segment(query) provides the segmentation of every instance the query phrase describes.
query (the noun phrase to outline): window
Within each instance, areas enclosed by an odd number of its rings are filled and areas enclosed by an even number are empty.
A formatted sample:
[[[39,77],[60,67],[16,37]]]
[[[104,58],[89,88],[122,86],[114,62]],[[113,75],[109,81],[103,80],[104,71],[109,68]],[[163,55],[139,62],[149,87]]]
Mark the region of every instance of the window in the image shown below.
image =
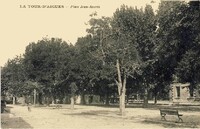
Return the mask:
[[[180,96],[180,87],[176,87],[177,95],[178,99]]]

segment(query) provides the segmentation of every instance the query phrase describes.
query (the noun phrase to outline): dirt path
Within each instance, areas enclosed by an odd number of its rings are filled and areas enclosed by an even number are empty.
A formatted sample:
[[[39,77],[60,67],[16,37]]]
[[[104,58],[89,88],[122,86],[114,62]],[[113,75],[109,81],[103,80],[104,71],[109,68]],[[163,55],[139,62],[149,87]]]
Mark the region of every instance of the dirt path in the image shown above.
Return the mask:
[[[160,121],[160,116],[159,111],[139,108],[127,108],[126,111],[126,116],[122,118],[118,113],[118,108],[110,108],[91,106],[81,106],[77,105],[75,106],[75,110],[71,111],[68,105],[67,105],[61,108],[63,109],[56,109],[45,107],[36,107],[31,108],[31,112],[28,111],[26,106],[14,106],[12,105],[11,113],[13,113],[14,117],[18,117],[23,119],[23,121],[33,128],[54,128],[87,129],[94,129],[92,128],[99,129],[114,129],[120,129],[143,128],[165,128],[162,123],[155,123],[157,120]],[[12,124],[20,125],[19,120],[16,119]],[[155,120],[155,122],[144,122],[147,120]],[[192,115],[189,111],[188,116]],[[191,113],[194,115],[197,113]]]

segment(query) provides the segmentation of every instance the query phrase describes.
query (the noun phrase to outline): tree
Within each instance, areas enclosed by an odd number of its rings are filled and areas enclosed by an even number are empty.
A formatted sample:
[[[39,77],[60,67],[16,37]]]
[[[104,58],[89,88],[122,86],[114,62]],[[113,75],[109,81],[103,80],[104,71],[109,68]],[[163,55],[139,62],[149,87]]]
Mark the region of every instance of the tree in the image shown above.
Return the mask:
[[[29,93],[28,89],[24,87],[26,86],[24,84],[27,80],[26,75],[24,71],[23,60],[22,56],[20,55],[21,56],[16,56],[14,59],[8,60],[7,64],[5,65],[1,71],[2,73],[2,93],[6,94],[7,93],[11,94],[13,97],[13,104],[15,104],[15,97],[25,95]]]
[[[74,82],[72,82],[69,87],[70,87],[71,93],[71,99],[70,97],[71,103],[71,108],[73,111],[74,107],[74,100],[77,89],[76,83]]]
[[[189,2],[189,4],[184,2],[176,1],[177,2],[162,1],[159,7],[159,10],[157,15],[158,19],[159,27],[157,30],[157,35],[158,43],[156,52],[158,56],[158,60],[157,73],[158,79],[162,80],[165,83],[171,83],[173,78],[172,78],[175,74],[179,77],[181,82],[189,82],[193,85],[194,80],[198,80],[198,76],[193,68],[198,68],[199,66],[198,62],[198,58],[192,63],[192,64],[188,62],[194,60],[190,58],[198,57],[199,54],[199,47],[198,43],[199,39],[199,29],[198,18],[199,20],[198,10],[199,2]],[[156,82],[161,82],[160,80]]]
[[[93,45],[93,40],[91,36],[88,35],[88,36],[83,37],[78,39],[77,43],[75,45],[75,50],[77,53],[76,57],[74,59],[78,68],[79,81],[78,86],[79,93],[82,97],[81,98],[82,104],[85,104],[85,94],[93,94],[93,89],[95,81],[95,78],[96,80],[99,73],[100,63],[100,61],[95,58],[92,54],[96,49],[96,47],[94,43]]]
[[[166,1],[162,1],[159,7],[159,10],[157,15],[158,19],[158,22],[159,26],[157,30],[157,36],[158,44],[156,50],[156,52],[158,56],[158,60],[162,66],[163,69],[165,69],[166,76],[168,76],[168,81],[172,80],[172,76],[174,73],[174,69],[179,61],[180,61],[187,48],[190,44],[186,43],[186,40],[182,38],[188,32],[179,27],[179,26],[181,22],[184,18],[185,12],[185,7],[186,5],[182,2],[178,1],[172,2]]]
[[[61,77],[63,77],[61,73],[61,66],[66,64],[62,62],[66,60],[66,58],[70,58],[69,57],[65,55],[67,50],[68,50],[69,45],[65,42],[60,39],[50,38],[52,39],[43,38],[45,39],[40,40],[36,43],[32,43],[27,46],[26,49],[24,56],[24,61],[25,69],[29,79],[33,82],[36,82],[43,86],[40,88],[40,92],[44,93],[44,94],[47,98],[47,104],[49,104],[49,98],[53,98],[51,99],[54,100],[55,85],[61,80]]]
[[[177,67],[175,68],[176,72],[176,74],[179,78],[179,81],[184,82],[188,82],[191,84],[190,87],[190,96],[193,97],[193,92],[196,87],[200,82],[200,74],[199,70],[200,66],[200,57],[199,59],[200,53],[200,36],[199,14],[199,2],[197,1],[193,1],[189,2],[185,9],[185,15],[184,19],[180,22],[179,27],[181,29],[186,31],[187,32],[182,32],[182,37],[185,43],[185,44],[189,44],[191,45],[187,45],[186,51],[183,55],[181,60],[178,63]]]
[[[148,91],[152,88],[154,87],[154,77],[153,79],[154,70],[153,66],[157,59],[155,57],[156,54],[154,50],[155,48],[156,42],[155,38],[156,30],[156,20],[155,15],[153,9],[150,5],[146,5],[146,6],[144,9],[144,11],[141,11],[139,17],[140,15],[140,21],[136,24],[138,24],[137,28],[134,30],[137,30],[137,33],[135,34],[137,45],[137,50],[138,50],[141,61],[140,69],[142,71],[140,75],[141,76],[142,88],[144,91],[144,107],[147,107],[148,101]]]
[[[157,59],[155,57],[155,48],[156,42],[155,38],[156,34],[156,19],[152,8],[150,5],[146,5],[144,12],[141,8],[139,11],[136,7],[135,9],[130,7],[130,8],[123,6],[125,7],[122,6],[120,11],[116,11],[116,13],[114,16],[116,15],[116,18],[117,19],[113,19],[117,21],[117,27],[120,32],[120,34],[124,34],[125,39],[122,41],[128,40],[132,46],[132,50],[129,55],[133,57],[134,57],[134,53],[136,55],[138,64],[136,71],[131,71],[131,77],[136,78],[136,76],[139,81],[140,79],[141,88],[144,92],[144,107],[147,107],[148,99],[147,97],[148,93],[148,88],[149,90],[153,84],[154,86],[154,77],[153,79],[154,70],[153,66],[155,63]],[[134,51],[135,48],[135,53]]]
[[[128,76],[130,76],[133,71],[137,68],[139,60],[138,56],[134,42],[130,37],[131,37],[133,33],[129,33],[123,26],[121,26],[125,20],[128,22],[132,20],[130,19],[126,19],[120,20],[125,16],[128,18],[130,12],[134,10],[128,8],[122,5],[121,9],[117,10],[112,20],[108,18],[103,17],[102,19],[91,19],[90,22],[91,27],[88,32],[92,35],[93,39],[96,40],[98,49],[96,50],[97,58],[102,61],[102,70],[103,72],[103,68],[107,68],[107,73],[106,71],[104,75],[108,73],[110,73],[110,77],[114,80],[115,80],[118,90],[119,97],[120,103],[120,113],[125,116],[125,103],[126,85],[126,81]],[[123,13],[126,12],[128,13]]]

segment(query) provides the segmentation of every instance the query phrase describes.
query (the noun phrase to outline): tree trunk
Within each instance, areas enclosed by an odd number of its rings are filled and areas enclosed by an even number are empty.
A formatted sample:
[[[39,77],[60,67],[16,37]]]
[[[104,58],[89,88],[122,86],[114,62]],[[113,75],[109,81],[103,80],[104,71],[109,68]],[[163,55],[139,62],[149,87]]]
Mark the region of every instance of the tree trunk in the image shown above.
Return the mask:
[[[109,98],[106,94],[106,98],[105,96],[106,100],[105,105],[109,105]]]
[[[73,111],[74,107],[74,95],[72,95],[70,99],[71,101],[71,108]]]
[[[55,99],[52,94],[51,98],[52,100],[52,104],[55,104]]]
[[[147,88],[145,88],[145,92],[144,97],[143,107],[146,108],[148,107],[148,92]]]
[[[39,93],[38,96],[38,100],[39,104],[43,104],[42,99],[43,96],[42,93]]]
[[[119,64],[119,60],[117,60],[116,66],[117,68],[118,78],[117,87],[118,85],[119,100],[120,102],[119,103],[120,113],[123,117],[125,114],[125,102],[126,88],[126,74],[124,74],[124,79],[122,83],[122,77]]]
[[[35,88],[34,91],[34,107],[36,104],[36,93],[37,93]]]
[[[16,99],[14,95],[13,100],[13,105],[17,104],[16,103]]]
[[[85,94],[83,94],[85,93],[81,94],[81,104],[85,105],[86,103],[85,98]]]
[[[50,104],[50,98],[49,100],[50,96],[48,96],[50,95],[46,96],[46,103],[48,107]]]
[[[154,104],[157,104],[157,92],[155,92],[154,95],[155,99],[154,97]]]
[[[120,101],[121,99],[120,106],[120,114],[123,116],[125,116],[125,92],[121,92],[123,93],[120,95]]]
[[[122,90],[121,96],[122,96],[121,102],[122,100],[121,105],[122,103],[121,109],[122,107],[121,114],[123,117],[125,114],[125,103],[126,89],[126,76],[124,76],[124,79],[122,87],[123,85]]]
[[[120,94],[119,97],[119,105],[120,115],[122,112],[122,94]]]
[[[190,97],[194,97],[193,92],[194,94],[194,89],[195,83],[193,82],[191,82],[191,86],[190,84],[189,89]]]
[[[23,98],[22,105],[25,105],[26,98],[25,95],[22,95]]]
[[[109,105],[109,92],[107,91],[105,96],[106,102],[106,103],[104,104]]]
[[[129,94],[126,93],[126,98],[127,96],[126,100],[126,103],[129,104]]]

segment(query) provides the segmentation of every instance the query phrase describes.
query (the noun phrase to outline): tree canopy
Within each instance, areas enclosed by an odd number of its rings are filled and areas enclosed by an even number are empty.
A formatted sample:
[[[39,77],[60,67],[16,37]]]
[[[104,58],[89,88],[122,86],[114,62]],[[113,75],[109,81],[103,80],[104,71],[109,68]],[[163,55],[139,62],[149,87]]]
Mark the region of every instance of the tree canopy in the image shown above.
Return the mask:
[[[144,106],[147,106],[149,92],[153,92],[155,99],[159,96],[166,97],[174,76],[177,76],[179,82],[187,82],[192,83],[190,87],[191,91],[200,83],[200,60],[199,5],[199,1],[192,1],[188,3],[181,1],[162,1],[156,14],[151,6],[147,4],[144,10],[123,5],[114,12],[112,17],[97,17],[97,15],[91,15],[91,19],[87,22],[90,26],[87,30],[87,35],[83,37],[78,37],[77,42],[73,45],[66,42],[58,38],[44,38],[28,45],[23,56],[18,56],[13,59],[8,61],[6,65],[1,69],[2,77],[2,90],[4,93],[8,92],[14,96],[25,95],[29,95],[35,89],[44,96],[53,100],[57,98],[63,98],[69,94],[74,104],[74,95],[98,95],[106,99],[106,104],[109,104],[109,98],[112,96],[119,97],[120,112],[123,116],[125,112],[125,99],[133,92],[140,92],[144,97]],[[165,95],[160,93],[166,93]]]

